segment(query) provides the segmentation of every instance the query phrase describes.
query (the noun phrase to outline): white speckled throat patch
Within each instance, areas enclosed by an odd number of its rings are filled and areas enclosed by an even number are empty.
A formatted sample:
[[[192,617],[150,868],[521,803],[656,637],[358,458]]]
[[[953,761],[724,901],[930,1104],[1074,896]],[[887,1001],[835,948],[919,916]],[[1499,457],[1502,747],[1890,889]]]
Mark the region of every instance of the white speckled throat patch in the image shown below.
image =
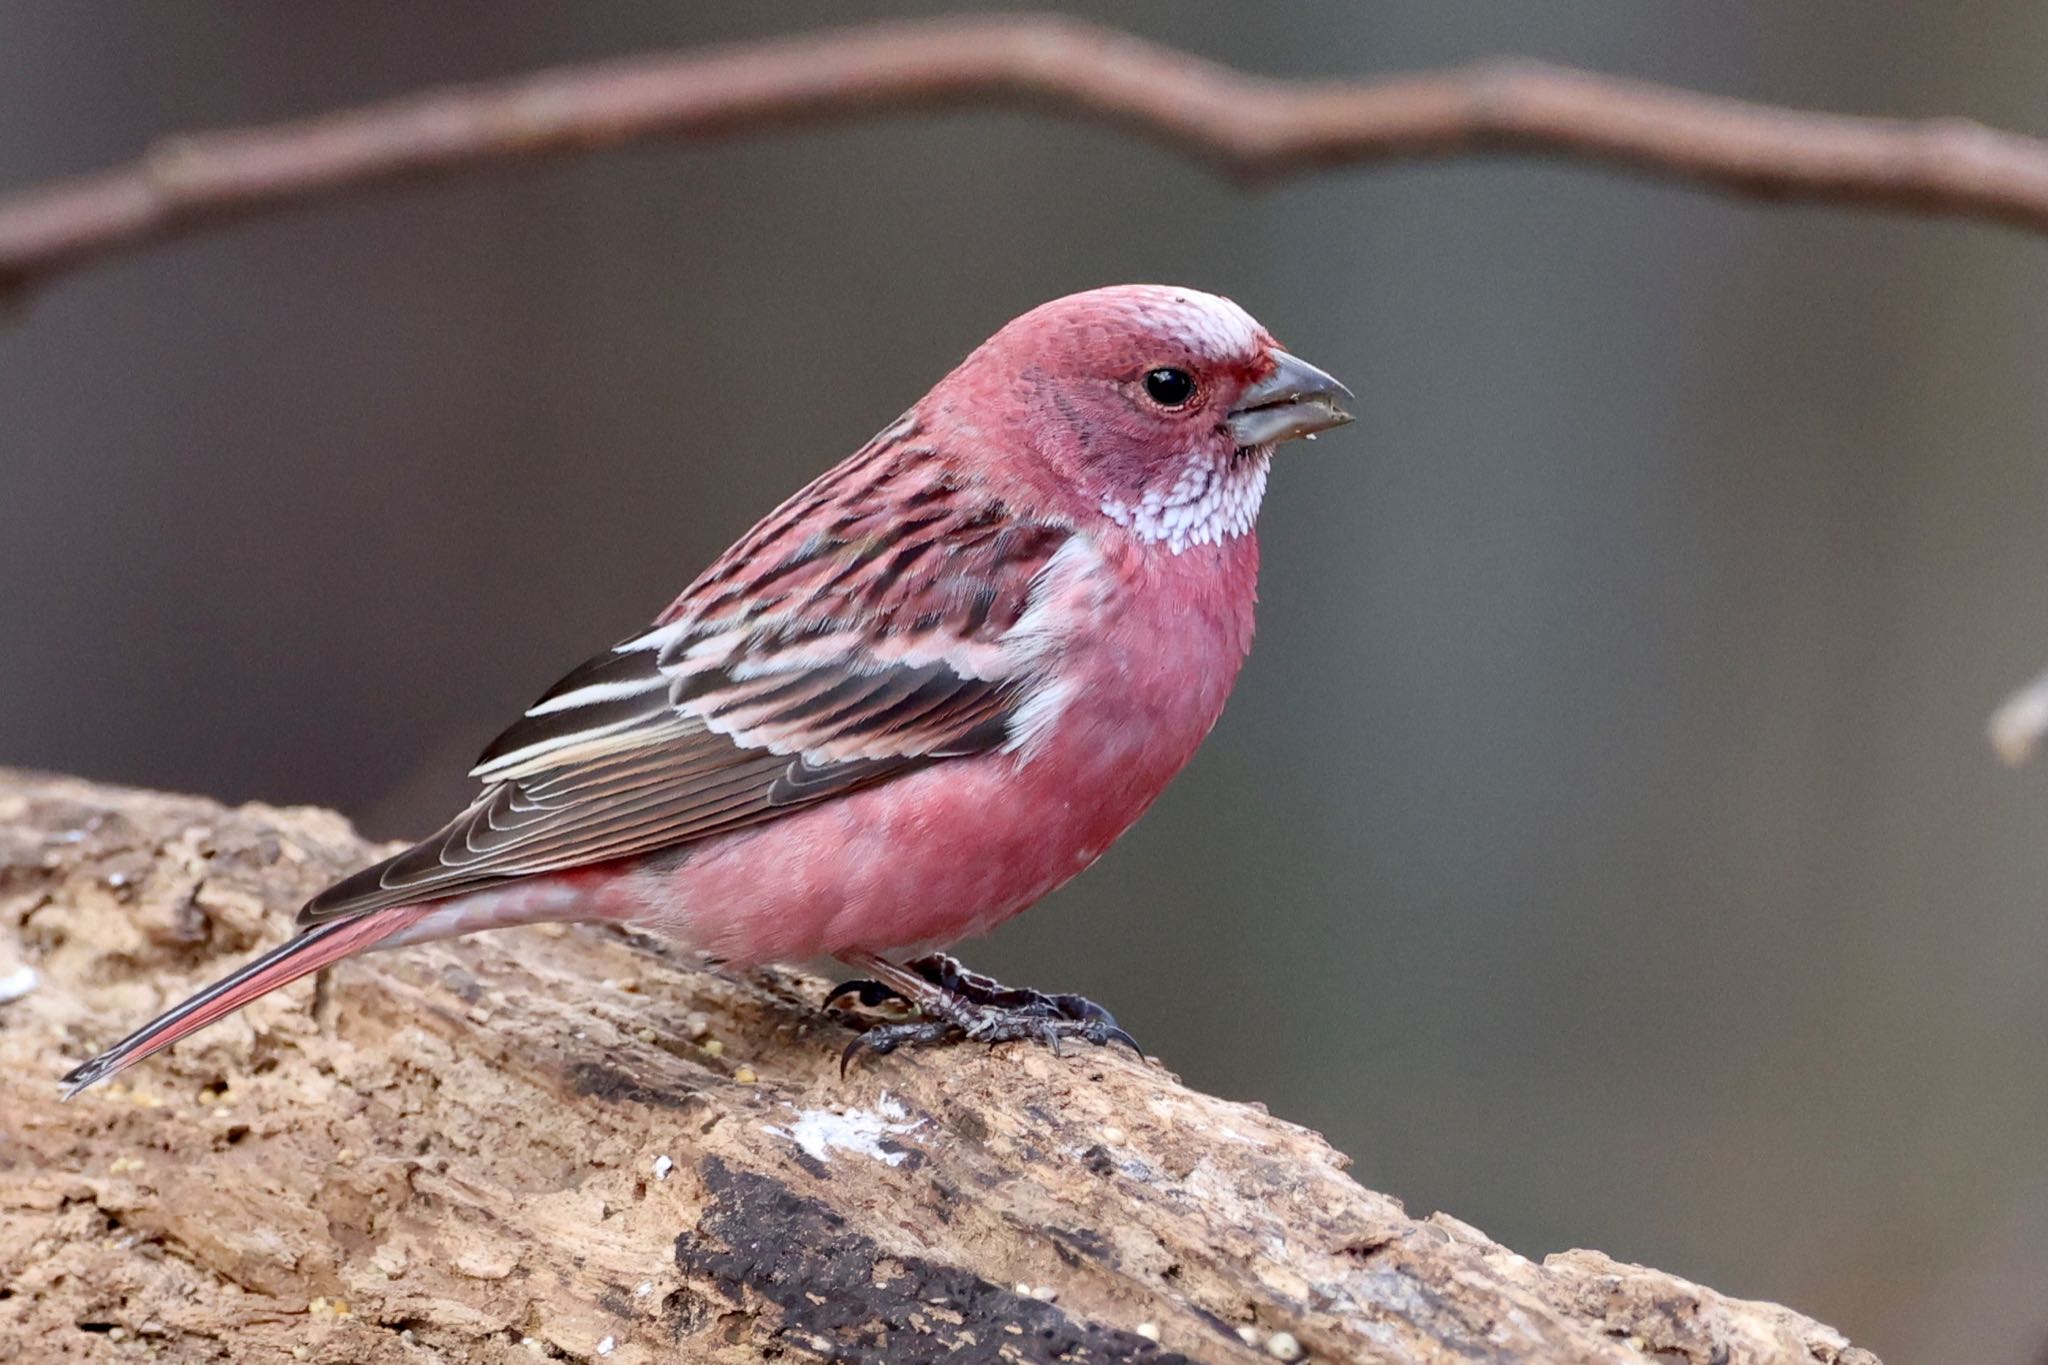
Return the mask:
[[[1191,546],[1211,544],[1244,535],[1252,529],[1265,492],[1272,454],[1270,446],[1240,450],[1218,457],[1205,453],[1191,455],[1170,487],[1148,489],[1135,504],[1106,497],[1101,507],[1104,514],[1145,541],[1164,544],[1176,555]]]

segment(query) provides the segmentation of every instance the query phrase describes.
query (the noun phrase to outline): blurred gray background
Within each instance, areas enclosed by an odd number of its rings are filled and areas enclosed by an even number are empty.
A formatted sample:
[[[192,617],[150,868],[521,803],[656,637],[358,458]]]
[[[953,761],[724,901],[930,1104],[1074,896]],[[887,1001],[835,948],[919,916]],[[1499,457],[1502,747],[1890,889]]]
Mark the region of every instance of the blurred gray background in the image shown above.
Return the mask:
[[[157,249],[58,282],[0,327],[0,760],[237,798],[334,803],[380,834],[422,833],[463,798],[472,753],[556,674],[639,624],[761,511],[882,425],[997,324],[1045,297],[1105,282],[1160,278],[1227,292],[1362,395],[1357,426],[1283,458],[1267,508],[1261,640],[1226,718],[1187,776],[1099,869],[969,954],[993,973],[1097,996],[1186,1078],[1326,1131],[1369,1183],[1474,1221],[1529,1255],[1585,1244],[1819,1314],[1894,1361],[2040,1361],[2048,1332],[2048,769],[2000,770],[1981,737],[1987,710],[2048,658],[2048,244],[2008,230],[1824,209],[1760,207],[1571,166],[1489,160],[1344,172],[1250,195],[1146,144],[1038,117],[923,117],[693,148],[657,145],[335,203]],[[285,117],[446,81],[926,6],[633,4],[0,4],[0,187],[115,163],[157,134]],[[1274,73],[1373,73],[1514,52],[1794,105],[2048,128],[2048,7],[1224,2],[1075,7],[1231,62]]]

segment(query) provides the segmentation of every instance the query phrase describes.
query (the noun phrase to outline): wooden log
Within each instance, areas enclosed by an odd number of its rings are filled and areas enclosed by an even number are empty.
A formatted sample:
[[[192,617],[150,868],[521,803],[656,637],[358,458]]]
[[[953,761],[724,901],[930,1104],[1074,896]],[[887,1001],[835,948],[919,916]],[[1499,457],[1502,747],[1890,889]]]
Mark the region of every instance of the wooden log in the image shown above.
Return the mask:
[[[1735,1300],[1674,1277],[1577,1250],[1532,1263],[1445,1213],[1418,1218],[1344,1175],[1345,1160],[1313,1132],[1183,1086],[1164,1068],[1098,1049],[962,1048],[864,1061],[842,1079],[837,1056],[850,1035],[813,1011],[822,983],[785,970],[723,977],[664,945],[594,928],[514,931],[374,956],[280,993],[76,1102],[60,1101],[55,1076],[162,1005],[281,935],[302,898],[377,851],[332,812],[241,806],[0,770],[0,984],[0,1270],[0,1357],[11,1360],[459,1362],[1068,1362],[1765,1362],[1876,1365],[1835,1331],[1775,1305]]]

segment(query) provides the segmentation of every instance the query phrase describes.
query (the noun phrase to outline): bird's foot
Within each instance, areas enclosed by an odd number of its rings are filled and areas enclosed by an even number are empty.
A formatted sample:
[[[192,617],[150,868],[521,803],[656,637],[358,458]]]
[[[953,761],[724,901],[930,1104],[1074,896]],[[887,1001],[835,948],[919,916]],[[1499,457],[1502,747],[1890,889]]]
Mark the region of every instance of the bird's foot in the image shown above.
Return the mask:
[[[925,1017],[919,1021],[872,1023],[842,1053],[842,1072],[862,1049],[884,1056],[903,1047],[968,1041],[995,1044],[1013,1041],[1042,1041],[1058,1055],[1062,1040],[1077,1039],[1099,1046],[1120,1042],[1142,1058],[1142,1050],[1107,1010],[1080,995],[1013,988],[968,969],[947,954],[935,953],[900,966],[871,958],[878,979],[850,980],[832,989],[824,1003],[829,1010],[848,999],[867,1010],[895,1001],[913,1006]]]
[[[841,1055],[842,1075],[862,1050],[883,1056],[901,1048],[963,1042],[980,1042],[992,1045],[1015,1041],[1041,1041],[1060,1056],[1062,1040],[1077,1039],[1101,1046],[1114,1042],[1123,1043],[1142,1059],[1143,1054],[1130,1034],[1107,1018],[1078,1020],[981,1006],[971,1024],[964,1025],[949,1019],[877,1024],[853,1039]]]

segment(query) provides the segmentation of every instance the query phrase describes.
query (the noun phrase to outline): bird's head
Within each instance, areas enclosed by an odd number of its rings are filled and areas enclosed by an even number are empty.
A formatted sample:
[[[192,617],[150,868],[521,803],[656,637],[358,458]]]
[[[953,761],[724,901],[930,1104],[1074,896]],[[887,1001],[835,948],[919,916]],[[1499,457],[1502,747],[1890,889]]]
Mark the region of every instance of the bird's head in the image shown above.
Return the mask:
[[[1041,511],[1086,525],[1103,523],[1174,551],[1244,535],[1257,511],[1274,444],[1350,422],[1350,391],[1335,379],[1285,351],[1261,325],[1229,299],[1186,288],[1130,284],[1055,299],[1018,317],[985,343],[925,400],[931,415],[967,437],[1001,466],[989,476],[1016,485]]]

